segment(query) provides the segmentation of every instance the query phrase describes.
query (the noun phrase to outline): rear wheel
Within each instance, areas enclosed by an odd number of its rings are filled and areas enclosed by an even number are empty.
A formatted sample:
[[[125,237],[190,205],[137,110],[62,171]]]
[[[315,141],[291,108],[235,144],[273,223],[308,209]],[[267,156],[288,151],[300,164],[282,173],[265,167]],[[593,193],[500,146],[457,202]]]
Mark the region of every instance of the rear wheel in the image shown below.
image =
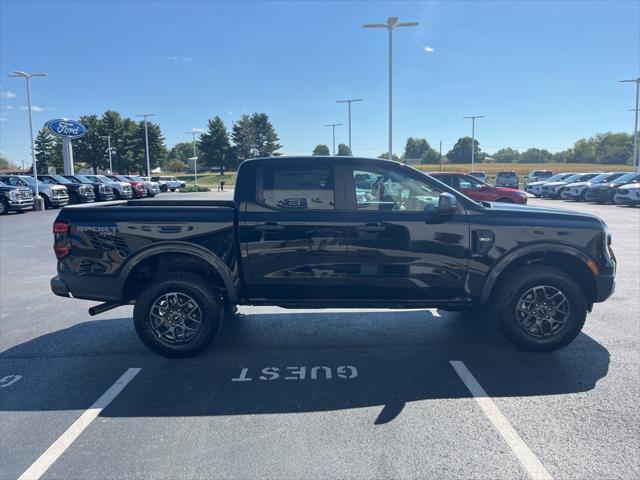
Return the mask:
[[[505,278],[501,280],[491,302],[493,314],[507,338],[521,349],[533,351],[552,351],[564,347],[578,335],[582,328],[586,319],[586,300],[582,290],[573,279],[562,271],[548,266],[528,266],[513,271]]]
[[[159,275],[139,296],[134,307],[134,322],[137,334],[143,343],[154,352],[167,357],[187,357],[196,355],[206,348],[214,339],[220,328],[224,311],[222,299],[202,277],[190,273],[176,272]]]
[[[495,200],[496,202],[505,203],[513,203],[515,202],[511,199],[506,197],[502,197]]]
[[[167,185],[161,185],[160,188],[161,192],[166,193],[168,190],[169,189]]]
[[[175,192],[176,189],[175,188],[171,188],[170,190],[171,192]]]

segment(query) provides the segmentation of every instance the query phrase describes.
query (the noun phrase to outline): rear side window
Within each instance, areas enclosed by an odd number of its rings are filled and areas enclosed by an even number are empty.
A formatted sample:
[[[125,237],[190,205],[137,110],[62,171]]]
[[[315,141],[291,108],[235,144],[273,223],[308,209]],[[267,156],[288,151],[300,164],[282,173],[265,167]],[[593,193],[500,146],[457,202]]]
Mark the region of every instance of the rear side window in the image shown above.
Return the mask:
[[[312,167],[284,168],[280,166],[263,167],[259,172],[258,189],[258,198],[268,206],[280,209],[326,210],[335,209],[333,168]]]

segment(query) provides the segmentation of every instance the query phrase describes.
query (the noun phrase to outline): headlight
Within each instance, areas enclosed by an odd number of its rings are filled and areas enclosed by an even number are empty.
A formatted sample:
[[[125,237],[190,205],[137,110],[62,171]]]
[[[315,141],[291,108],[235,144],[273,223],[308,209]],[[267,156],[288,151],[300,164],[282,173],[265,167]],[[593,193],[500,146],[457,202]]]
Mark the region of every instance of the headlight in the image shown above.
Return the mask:
[[[9,192],[9,196],[10,200],[15,201],[17,200],[17,192],[16,190],[12,190]]]

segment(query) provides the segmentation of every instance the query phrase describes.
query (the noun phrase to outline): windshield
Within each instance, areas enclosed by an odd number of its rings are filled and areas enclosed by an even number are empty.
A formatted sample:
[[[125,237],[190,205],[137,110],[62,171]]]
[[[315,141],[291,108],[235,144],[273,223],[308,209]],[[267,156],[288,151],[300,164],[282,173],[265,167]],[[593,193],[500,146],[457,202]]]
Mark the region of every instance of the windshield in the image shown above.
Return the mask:
[[[109,183],[115,181],[103,175],[98,175],[94,177],[97,178],[101,181],[105,183]],[[93,177],[87,177],[90,178],[95,178]]]
[[[92,183],[94,182],[85,176],[79,175],[78,175],[74,177],[76,178],[75,179],[81,183]],[[72,179],[71,179],[72,181],[74,180]]]
[[[68,184],[75,183],[62,176],[58,175],[52,175],[52,179],[53,178],[58,182],[64,184]]]
[[[516,176],[515,172],[500,172],[496,175],[499,177],[512,178],[516,177]]]
[[[549,177],[547,181],[550,182],[560,181],[568,177],[573,174],[568,174],[564,173],[566,174],[557,174],[553,176]]]
[[[639,174],[634,172],[632,172],[623,175],[617,178],[612,182],[614,183],[618,183],[623,184],[628,183],[634,181]]]

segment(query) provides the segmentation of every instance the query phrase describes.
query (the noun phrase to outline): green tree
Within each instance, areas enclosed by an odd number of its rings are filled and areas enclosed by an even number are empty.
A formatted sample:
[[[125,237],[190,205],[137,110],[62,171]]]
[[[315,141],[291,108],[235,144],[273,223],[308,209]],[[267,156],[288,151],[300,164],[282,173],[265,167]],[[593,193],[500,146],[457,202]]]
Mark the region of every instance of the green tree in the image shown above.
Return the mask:
[[[39,175],[48,173],[48,167],[54,167],[58,172],[63,168],[62,149],[61,141],[48,132],[47,128],[42,128],[38,133],[34,142],[36,161],[37,159],[37,167]]]
[[[406,140],[404,155],[404,159],[411,160],[420,159],[420,163],[427,164],[439,163],[439,155],[430,145],[426,139],[410,137]]]
[[[492,156],[497,163],[510,163],[517,162],[519,158],[520,154],[517,150],[510,148],[503,148],[494,153]]]
[[[252,146],[255,153],[258,157],[274,156],[278,156],[277,150],[281,149],[283,146],[278,143],[279,139],[277,134],[266,113],[253,113],[250,120],[252,125]]]
[[[186,164],[187,160],[193,156],[193,146],[192,142],[179,142],[172,147],[169,152],[167,159],[167,163],[172,161],[177,160]]]
[[[312,155],[317,156],[328,156],[330,155],[330,151],[328,146],[323,144],[318,144],[314,149],[312,153]]]
[[[5,170],[14,170],[18,168],[14,163],[7,159],[4,155],[0,154],[0,171]]]
[[[389,153],[385,152],[381,154],[376,158],[383,159],[388,159],[388,154]],[[401,159],[398,155],[394,154],[392,154],[392,160],[397,161],[401,161]]]
[[[599,141],[592,137],[588,139],[580,139],[575,142],[573,149],[573,161],[577,163],[596,163],[596,152]]]
[[[150,168],[153,169],[163,164],[166,160],[167,151],[164,143],[164,139],[159,125],[151,122],[147,122],[149,153],[149,160]],[[145,134],[144,121],[139,121],[137,125],[136,131],[133,143],[133,160],[129,166],[128,173],[138,172],[146,175],[147,169]]]
[[[100,169],[104,169],[108,168],[108,159],[106,155],[106,147],[103,139],[100,138],[101,134],[101,124],[96,114],[79,116],[79,121],[85,126],[86,130],[85,135],[73,141],[73,154],[75,163],[83,163],[92,168],[95,174]]]
[[[352,156],[352,154],[351,150],[348,145],[341,143],[338,146],[338,150],[337,155],[340,156]]]
[[[187,169],[187,163],[182,161],[178,159],[171,159],[166,162],[165,167],[169,172],[185,172]]]
[[[230,162],[229,153],[230,145],[228,132],[221,118],[217,115],[214,119],[209,119],[207,131],[200,136],[198,143],[199,156],[198,163],[210,167],[219,166],[230,167]]]
[[[570,148],[562,151],[558,152],[552,154],[551,161],[557,163],[573,163],[574,154],[573,153],[573,149]]]
[[[530,148],[520,154],[518,158],[518,163],[539,163],[550,162],[552,159],[552,154],[545,149]]]
[[[596,136],[599,140],[596,149],[596,159],[597,163],[610,164],[631,164],[633,155],[633,139],[632,135],[625,133],[613,133],[610,132]]]
[[[449,163],[471,163],[472,141],[471,137],[466,136],[459,138],[455,145],[446,155]],[[481,152],[478,141],[474,140],[475,159],[481,159]]]
[[[243,161],[254,156],[253,145],[253,127],[250,116],[245,114],[239,120],[235,122],[232,128],[232,132],[233,146],[230,152],[235,166]]]

